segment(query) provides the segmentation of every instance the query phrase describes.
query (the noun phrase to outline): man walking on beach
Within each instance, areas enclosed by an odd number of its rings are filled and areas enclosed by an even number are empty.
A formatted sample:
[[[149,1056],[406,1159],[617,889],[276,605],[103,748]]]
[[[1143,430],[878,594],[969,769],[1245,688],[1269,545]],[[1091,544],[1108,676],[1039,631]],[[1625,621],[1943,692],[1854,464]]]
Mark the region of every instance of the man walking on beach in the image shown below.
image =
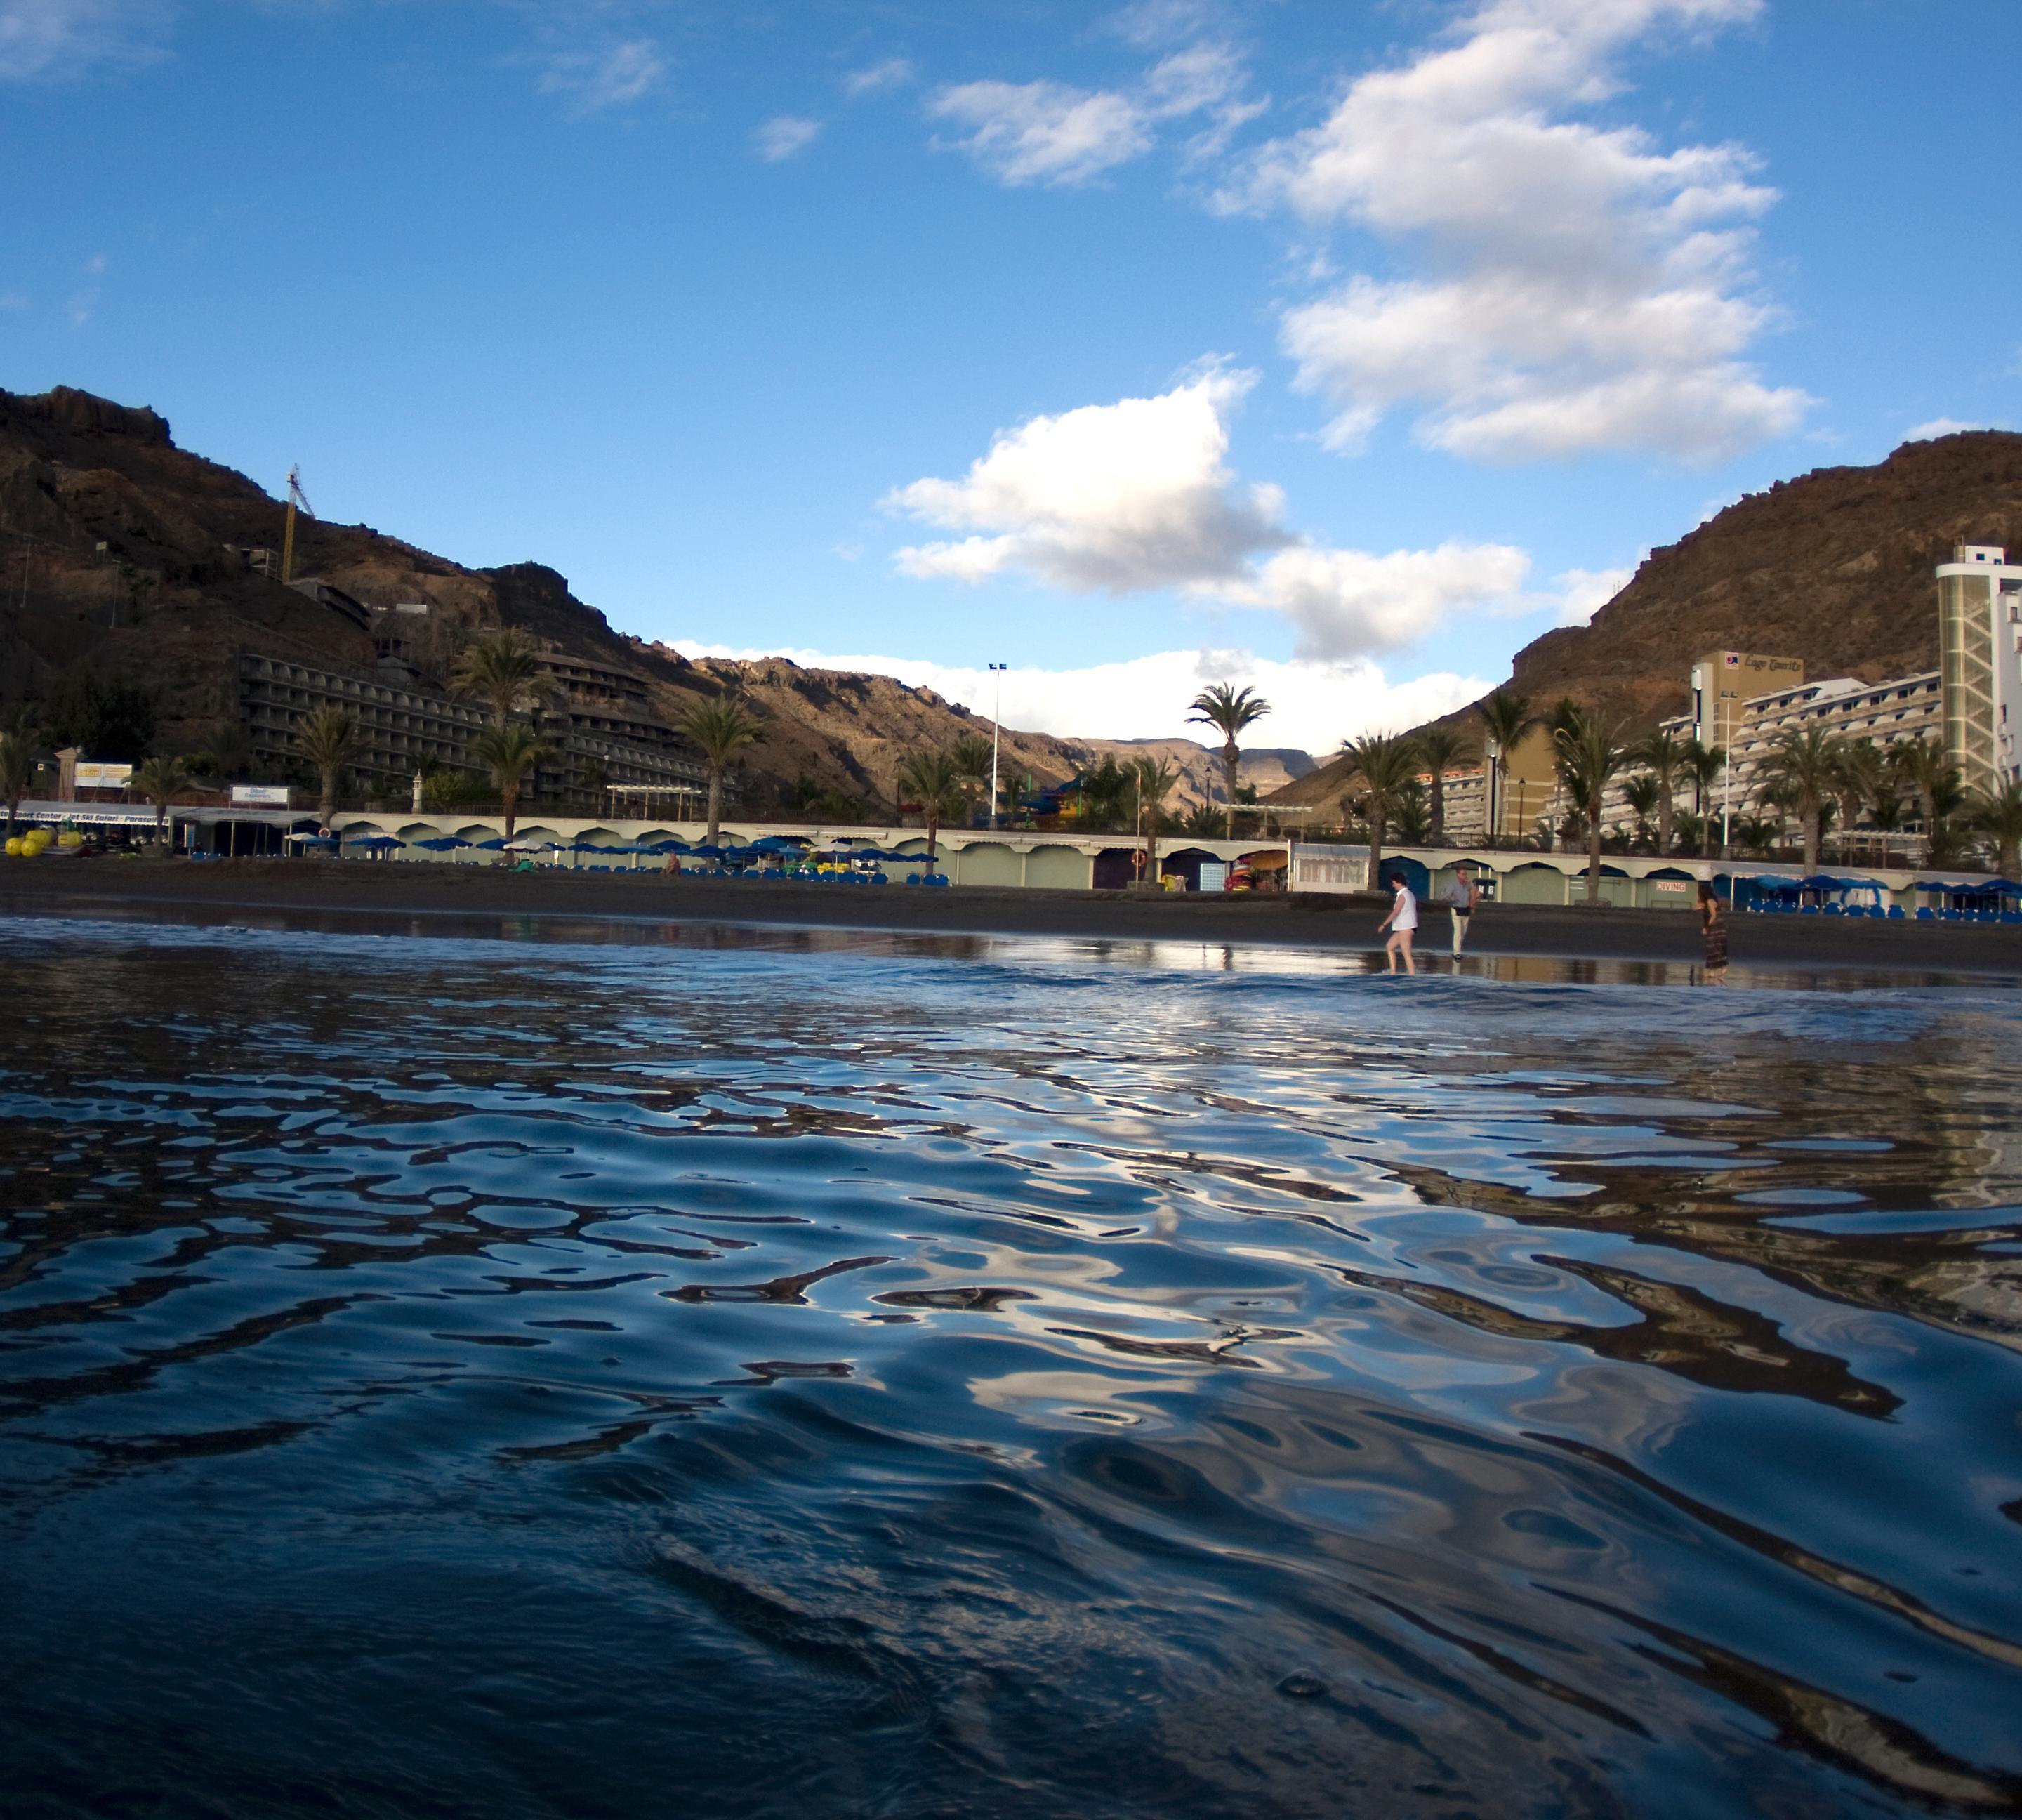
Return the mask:
[[[1404,973],[1414,975],[1416,970],[1412,949],[1413,935],[1418,923],[1418,902],[1402,873],[1392,873],[1388,879],[1396,894],[1391,909],[1379,926],[1379,934],[1387,928],[1390,932],[1385,947],[1389,973],[1397,973],[1400,956]]]
[[[1471,916],[1481,896],[1468,861],[1458,862],[1440,900],[1450,908],[1451,918],[1451,954],[1455,962],[1461,959]]]

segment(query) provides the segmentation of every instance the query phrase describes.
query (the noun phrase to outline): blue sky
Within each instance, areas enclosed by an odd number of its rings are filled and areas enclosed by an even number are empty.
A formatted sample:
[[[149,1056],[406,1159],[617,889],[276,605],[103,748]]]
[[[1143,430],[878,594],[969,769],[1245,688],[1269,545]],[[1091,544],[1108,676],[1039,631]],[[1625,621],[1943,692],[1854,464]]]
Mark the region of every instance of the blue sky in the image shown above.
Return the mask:
[[[1175,733],[1203,680],[1255,681],[1279,707],[1257,736],[1312,747],[1443,710],[1502,678],[1516,646],[1593,608],[1643,555],[1743,492],[1822,464],[1871,461],[1930,426],[2022,422],[2013,141],[1991,89],[2022,52],[2015,0],[1173,0],[1115,8],[1007,0],[964,4],[432,4],[430,0],[0,0],[0,386],[77,385],[164,411],[182,444],[278,485],[297,461],[317,507],[476,565],[545,560],[621,627],[688,649],[866,661],[988,708],[984,665],[1006,660],[1006,718],[1053,732],[1129,736]]]

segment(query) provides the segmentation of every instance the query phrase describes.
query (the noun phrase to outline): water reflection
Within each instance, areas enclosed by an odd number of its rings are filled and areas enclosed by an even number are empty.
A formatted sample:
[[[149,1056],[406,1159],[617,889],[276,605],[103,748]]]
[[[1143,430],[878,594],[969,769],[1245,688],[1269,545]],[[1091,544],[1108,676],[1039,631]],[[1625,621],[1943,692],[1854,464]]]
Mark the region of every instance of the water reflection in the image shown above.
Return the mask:
[[[1984,992],[1679,995],[1656,981],[1367,980],[1338,956],[643,926],[621,942],[469,941],[429,921],[430,941],[284,929],[16,922],[6,928],[10,1016],[0,1021],[0,1469],[12,1682],[0,1749],[38,1811],[498,1813],[776,1812],[1445,1815],[1998,1811],[2020,1800],[2022,1150],[2013,1135],[2017,1014]]]

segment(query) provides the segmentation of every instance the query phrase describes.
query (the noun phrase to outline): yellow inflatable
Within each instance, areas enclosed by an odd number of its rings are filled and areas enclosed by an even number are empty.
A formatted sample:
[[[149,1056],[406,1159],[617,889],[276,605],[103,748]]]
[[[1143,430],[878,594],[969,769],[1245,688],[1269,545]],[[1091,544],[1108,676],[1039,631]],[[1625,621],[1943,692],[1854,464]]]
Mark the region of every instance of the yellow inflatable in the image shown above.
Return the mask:
[[[5,842],[5,852],[8,857],[18,857],[22,856],[24,846],[23,837],[9,837]]]
[[[82,846],[83,837],[80,833],[73,831],[63,832],[57,836],[57,844],[61,848],[71,849]]]

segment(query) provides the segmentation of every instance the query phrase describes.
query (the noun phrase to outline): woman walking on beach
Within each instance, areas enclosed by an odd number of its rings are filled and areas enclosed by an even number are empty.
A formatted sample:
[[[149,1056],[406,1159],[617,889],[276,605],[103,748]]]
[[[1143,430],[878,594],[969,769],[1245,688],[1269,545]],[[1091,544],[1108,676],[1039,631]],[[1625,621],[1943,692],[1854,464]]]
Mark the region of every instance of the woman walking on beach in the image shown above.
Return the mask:
[[[1418,924],[1417,901],[1402,873],[1392,873],[1387,880],[1394,887],[1396,894],[1391,909],[1378,927],[1379,934],[1387,928],[1390,932],[1385,948],[1390,973],[1399,971],[1398,962],[1401,956],[1405,974],[1414,974],[1416,970],[1412,949],[1413,936]]]
[[[1698,886],[1698,909],[1701,918],[1704,955],[1703,984],[1724,985],[1728,966],[1728,929],[1723,903],[1710,883],[1702,879]]]

